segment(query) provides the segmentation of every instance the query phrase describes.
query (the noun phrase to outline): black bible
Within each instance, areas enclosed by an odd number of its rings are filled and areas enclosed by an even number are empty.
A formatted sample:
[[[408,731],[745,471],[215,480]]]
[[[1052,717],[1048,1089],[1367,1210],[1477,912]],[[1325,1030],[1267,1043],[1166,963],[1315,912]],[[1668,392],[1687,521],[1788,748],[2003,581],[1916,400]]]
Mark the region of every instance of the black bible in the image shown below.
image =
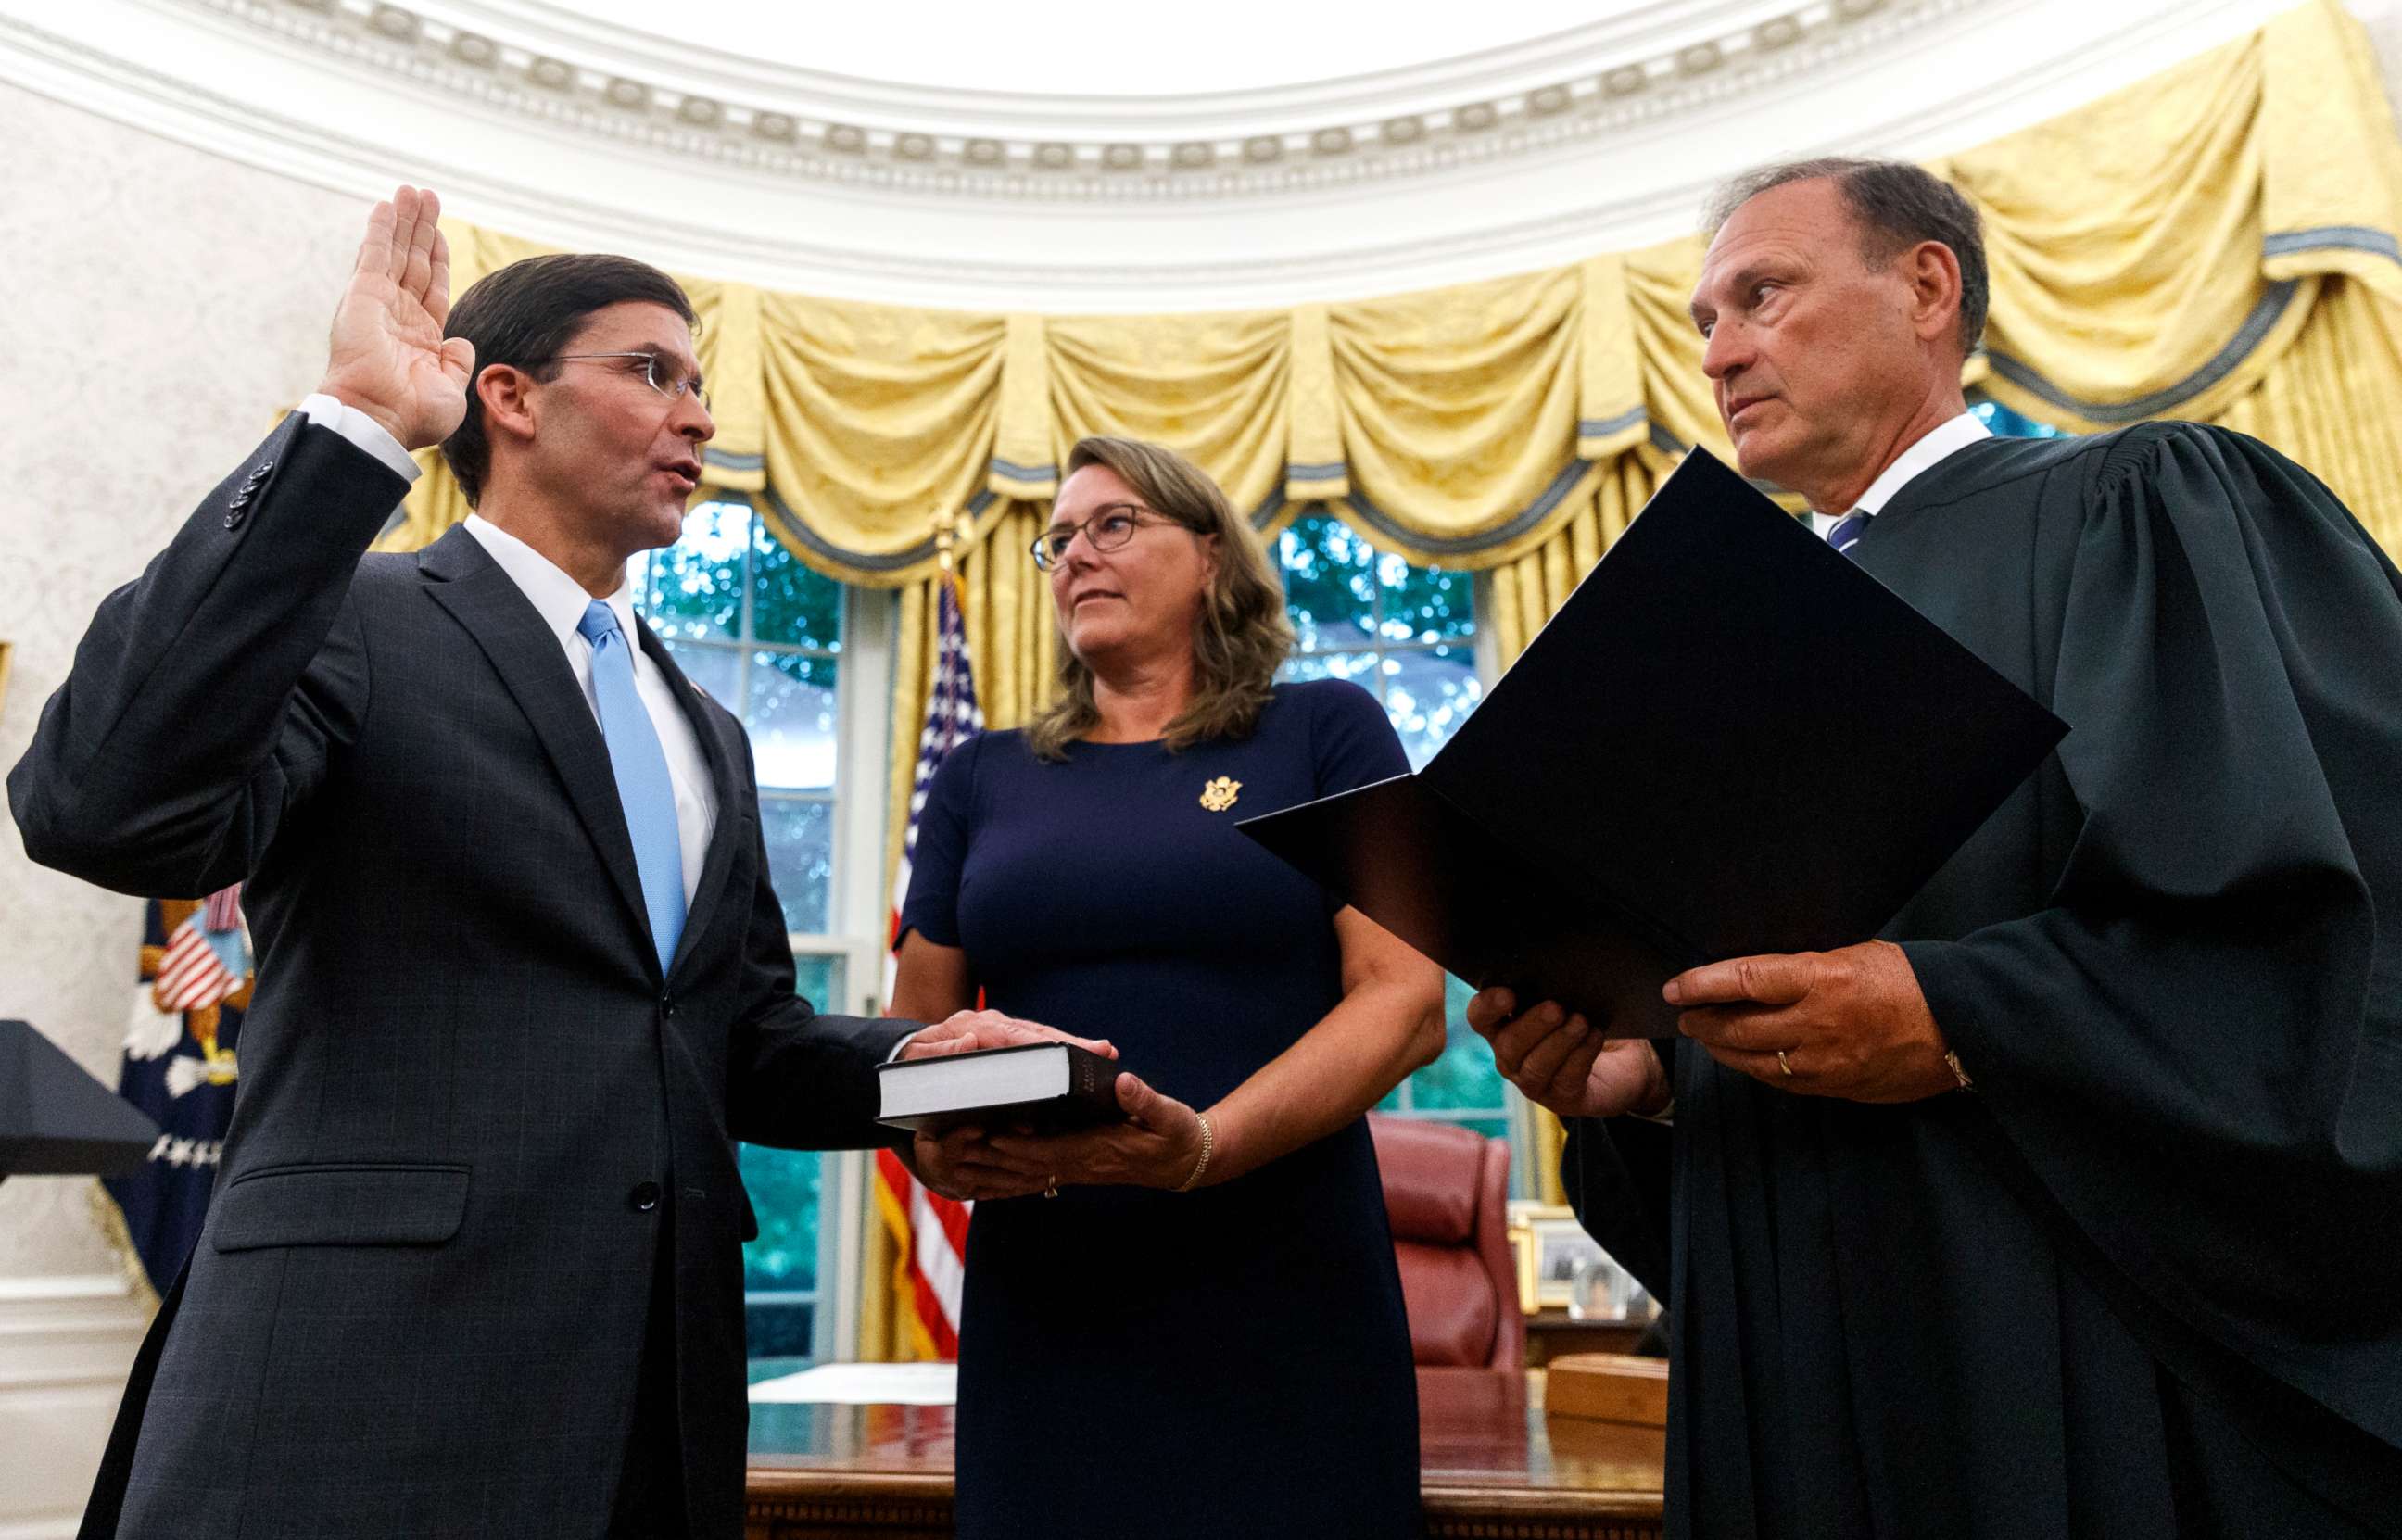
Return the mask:
[[[1691,966],[1737,956],[1829,949],[1871,939],[2028,776],[2068,730],[2057,718],[1705,451],[1691,452],[1453,737],[1420,772],[1243,821],[1244,832],[1471,985],[1509,985],[1525,1003],[1555,998],[1615,1037],[1673,1037],[1676,1013],[1659,996],[1665,980]]]
[[[880,1122],[937,1134],[966,1122],[999,1130],[1022,1123],[1046,1134],[1124,1119],[1115,1093],[1116,1062],[1071,1044],[1052,1041],[889,1063],[878,1067]]]

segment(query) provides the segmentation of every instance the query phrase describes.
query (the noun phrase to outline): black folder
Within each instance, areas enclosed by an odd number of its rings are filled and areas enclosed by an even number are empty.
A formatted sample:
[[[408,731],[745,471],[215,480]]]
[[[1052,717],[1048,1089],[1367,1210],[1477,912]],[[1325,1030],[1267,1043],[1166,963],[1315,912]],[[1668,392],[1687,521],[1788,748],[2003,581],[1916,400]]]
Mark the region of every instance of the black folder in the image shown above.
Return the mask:
[[[1829,949],[1871,939],[2027,777],[2068,730],[2058,719],[1705,451],[1692,450],[1472,714],[1421,772],[1241,822],[1245,833],[1468,983],[1563,1002],[1614,1036],[1672,1037],[1676,1017],[1658,991],[1677,971],[1726,956]]]

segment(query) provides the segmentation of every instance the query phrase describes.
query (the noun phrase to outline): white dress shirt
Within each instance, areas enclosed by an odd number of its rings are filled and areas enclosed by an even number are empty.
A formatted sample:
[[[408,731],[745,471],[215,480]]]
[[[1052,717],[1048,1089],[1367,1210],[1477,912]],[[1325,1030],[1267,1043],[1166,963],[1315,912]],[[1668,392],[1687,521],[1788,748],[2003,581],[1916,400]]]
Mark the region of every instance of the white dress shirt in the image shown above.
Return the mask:
[[[1964,412],[1936,427],[1908,447],[1874,480],[1854,506],[1872,518],[1914,478],[1966,446],[1993,436],[1990,429],[1971,413]],[[1812,528],[1823,540],[1843,516],[1811,513]]]
[[[640,648],[628,587],[624,582],[607,598],[630,652],[636,686],[664,750],[674,791],[683,892],[687,908],[694,899],[717,814],[714,786],[696,733],[659,667]],[[475,513],[464,527],[529,599],[557,639],[597,722],[600,708],[591,674],[592,646],[577,629],[592,598],[583,585],[529,544]],[[330,428],[413,483],[421,472],[407,451],[378,422],[329,395],[313,394],[301,403],[301,411],[312,423]]]

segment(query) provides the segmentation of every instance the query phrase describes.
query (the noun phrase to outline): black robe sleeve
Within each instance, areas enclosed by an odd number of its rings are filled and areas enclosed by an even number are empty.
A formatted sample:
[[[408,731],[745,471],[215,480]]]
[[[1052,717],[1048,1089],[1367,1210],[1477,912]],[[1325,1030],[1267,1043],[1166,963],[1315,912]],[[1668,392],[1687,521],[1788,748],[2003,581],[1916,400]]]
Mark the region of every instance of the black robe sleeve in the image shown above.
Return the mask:
[[[2073,728],[2058,752],[2082,822],[2047,908],[1950,941],[1906,943],[1925,996],[2008,1144],[2077,1232],[2152,1307],[2387,1446],[2402,1445],[2402,577],[2325,487],[2261,445],[2224,431],[2161,423],[2127,433],[2068,495],[2048,499],[2041,518],[2072,521],[2052,705]]]
[[[1582,1227],[1663,1304],[1671,1299],[1670,1205],[1674,1134],[1672,1123],[1632,1117],[1608,1119],[1567,1118],[1560,1173],[1564,1193]],[[1675,1043],[1655,1043],[1673,1079]]]

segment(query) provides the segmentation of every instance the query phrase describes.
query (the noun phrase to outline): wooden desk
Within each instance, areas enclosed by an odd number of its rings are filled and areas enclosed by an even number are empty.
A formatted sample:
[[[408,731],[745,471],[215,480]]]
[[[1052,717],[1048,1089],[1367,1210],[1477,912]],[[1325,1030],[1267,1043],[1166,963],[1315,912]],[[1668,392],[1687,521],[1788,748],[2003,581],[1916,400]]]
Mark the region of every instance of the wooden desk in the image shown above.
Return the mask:
[[[1424,1502],[1429,1537],[1485,1540],[1637,1540],[1661,1534],[1663,1436],[1661,1430],[1543,1416],[1540,1374],[1456,1368],[1418,1370]],[[952,1534],[953,1477],[952,1408],[762,1403],[752,1407],[746,1533],[751,1540],[946,1540]]]
[[[1553,1358],[1570,1353],[1633,1353],[1650,1327],[1649,1322],[1583,1321],[1573,1319],[1564,1308],[1549,1307],[1527,1318],[1526,1368],[1542,1368]]]

